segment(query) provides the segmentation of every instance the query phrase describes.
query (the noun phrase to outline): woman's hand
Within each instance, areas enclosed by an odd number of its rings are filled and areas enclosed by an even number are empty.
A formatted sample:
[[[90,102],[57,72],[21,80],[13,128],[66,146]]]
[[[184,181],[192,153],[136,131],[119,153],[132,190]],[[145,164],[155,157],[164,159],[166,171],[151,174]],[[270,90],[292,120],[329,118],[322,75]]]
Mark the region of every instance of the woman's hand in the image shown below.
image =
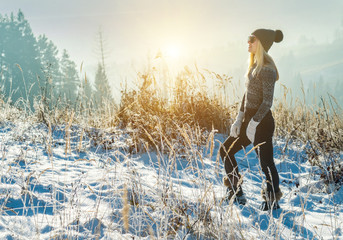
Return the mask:
[[[251,119],[248,125],[246,132],[246,134],[249,140],[250,140],[253,144],[255,139],[256,127],[258,126],[259,122],[257,122],[252,119]]]
[[[235,121],[232,125],[230,131],[230,136],[237,138],[239,136],[240,130],[244,116],[244,113],[240,111]]]

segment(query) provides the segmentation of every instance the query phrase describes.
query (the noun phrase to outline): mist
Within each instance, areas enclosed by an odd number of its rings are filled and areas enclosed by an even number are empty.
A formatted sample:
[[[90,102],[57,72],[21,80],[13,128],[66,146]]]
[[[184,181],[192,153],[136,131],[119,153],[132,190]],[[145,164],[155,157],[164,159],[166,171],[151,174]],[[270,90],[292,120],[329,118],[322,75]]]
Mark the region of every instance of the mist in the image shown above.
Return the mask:
[[[170,71],[178,72],[186,66],[193,66],[232,76],[240,91],[244,90],[244,76],[246,69],[248,56],[246,39],[251,32],[258,28],[281,29],[284,34],[284,40],[278,44],[274,44],[269,52],[274,59],[279,69],[280,77],[277,87],[276,96],[282,96],[284,87],[290,88],[294,98],[301,98],[304,91],[307,95],[306,103],[316,102],[310,95],[315,92],[317,96],[330,93],[342,103],[343,99],[340,95],[342,88],[342,58],[339,53],[342,52],[343,11],[343,2],[339,0],[327,1],[316,0],[312,1],[251,1],[222,0],[210,1],[161,1],[145,0],[113,1],[103,0],[95,2],[78,0],[72,1],[62,0],[54,3],[41,0],[27,1],[21,0],[1,1],[1,14],[8,14],[22,10],[29,22],[35,35],[44,34],[55,43],[60,50],[67,49],[72,59],[87,72],[90,81],[94,81],[94,77],[100,58],[97,52],[97,35],[100,28],[105,39],[106,69],[113,94],[117,99],[125,82],[134,80],[138,72],[142,72],[146,68],[148,59],[152,59],[160,52],[165,53],[170,46],[176,46],[180,53],[178,57],[173,59],[166,57],[166,62]]]

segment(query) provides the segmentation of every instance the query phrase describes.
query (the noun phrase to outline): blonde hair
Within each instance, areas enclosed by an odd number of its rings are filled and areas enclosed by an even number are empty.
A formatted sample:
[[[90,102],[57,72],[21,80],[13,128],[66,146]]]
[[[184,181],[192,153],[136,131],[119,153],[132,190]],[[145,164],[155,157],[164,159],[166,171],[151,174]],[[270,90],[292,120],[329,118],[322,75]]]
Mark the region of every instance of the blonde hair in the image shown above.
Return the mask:
[[[263,66],[267,66],[271,68],[275,69],[277,76],[276,80],[280,79],[279,78],[279,74],[276,66],[273,59],[264,49],[261,43],[258,39],[256,39],[257,43],[256,54],[250,53],[248,70],[246,74],[247,77],[254,64],[256,63],[256,67],[253,72],[252,71],[253,76],[257,76],[261,70]]]

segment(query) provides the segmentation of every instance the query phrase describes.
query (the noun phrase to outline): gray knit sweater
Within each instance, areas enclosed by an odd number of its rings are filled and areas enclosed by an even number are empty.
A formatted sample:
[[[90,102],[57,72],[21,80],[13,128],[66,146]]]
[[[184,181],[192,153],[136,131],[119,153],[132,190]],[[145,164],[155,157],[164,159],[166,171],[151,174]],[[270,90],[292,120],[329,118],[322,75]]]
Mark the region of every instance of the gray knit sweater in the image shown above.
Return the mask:
[[[257,110],[256,114],[252,117],[254,121],[259,122],[263,119],[272,106],[273,100],[274,88],[277,76],[275,68],[274,68],[269,65],[265,65],[267,66],[263,66],[259,74],[255,77],[251,74],[256,66],[253,67],[248,74],[246,89],[241,105],[240,111],[244,112],[248,109],[253,109]]]

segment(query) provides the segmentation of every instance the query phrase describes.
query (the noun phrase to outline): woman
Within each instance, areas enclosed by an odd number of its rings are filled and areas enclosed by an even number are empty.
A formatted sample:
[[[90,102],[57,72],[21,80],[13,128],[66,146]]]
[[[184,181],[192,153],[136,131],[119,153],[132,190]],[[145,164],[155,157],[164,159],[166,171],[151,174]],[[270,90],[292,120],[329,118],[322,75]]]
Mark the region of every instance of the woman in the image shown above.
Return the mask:
[[[235,122],[231,125],[230,135],[223,144],[220,150],[221,157],[224,163],[227,176],[223,179],[228,191],[227,200],[234,198],[234,201],[244,205],[246,201],[241,185],[243,181],[239,173],[237,163],[234,156],[237,152],[249,145],[252,142],[254,146],[258,146],[255,150],[259,158],[261,167],[266,177],[267,188],[261,191],[264,201],[261,206],[261,210],[275,209],[279,208],[278,202],[282,195],[279,186],[279,176],[273,160],[273,151],[272,138],[275,126],[273,117],[270,109],[272,105],[275,83],[279,78],[278,71],[272,58],[267,52],[274,42],[281,42],[283,38],[283,34],[280,30],[258,29],[251,34],[248,40],[250,56],[250,61],[247,73],[247,81],[246,90],[241,103],[240,110]]]

